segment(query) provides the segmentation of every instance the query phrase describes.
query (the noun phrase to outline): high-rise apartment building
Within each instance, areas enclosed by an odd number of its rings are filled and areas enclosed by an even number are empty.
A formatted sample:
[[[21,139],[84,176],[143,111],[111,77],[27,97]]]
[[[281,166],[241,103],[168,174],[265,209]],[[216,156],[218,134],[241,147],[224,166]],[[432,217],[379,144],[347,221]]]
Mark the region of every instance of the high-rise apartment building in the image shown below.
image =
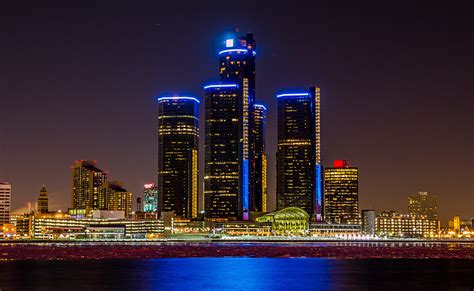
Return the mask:
[[[419,192],[416,194],[408,196],[408,214],[416,216],[425,216],[431,219],[437,219],[437,197],[430,195],[426,192]]]
[[[197,217],[198,213],[198,151],[199,129],[199,100],[193,97],[159,97],[158,102],[158,207],[159,212],[174,212],[177,216],[190,218]]]
[[[143,198],[143,211],[146,212],[157,212],[158,210],[158,187],[153,183],[149,183],[151,184],[146,184],[144,185]]]
[[[256,104],[254,106],[254,127],[253,131],[254,133],[255,147],[254,162],[255,174],[253,195],[250,196],[250,211],[263,212],[267,212],[267,156],[265,150],[266,117],[266,108],[264,105]]]
[[[320,89],[312,86],[307,92],[295,93],[284,93],[277,95],[278,103],[278,139],[277,162],[277,208],[282,209],[288,207],[299,207],[305,210],[315,220],[321,220],[323,213],[323,200],[321,155],[320,106]]]
[[[72,209],[102,210],[107,209],[106,185],[107,177],[107,173],[96,167],[96,161],[87,161],[79,160],[81,161],[76,161],[72,167]]]
[[[362,231],[364,234],[371,235],[375,235],[376,225],[375,226],[376,219],[375,210],[362,210]]]
[[[228,38],[221,44],[221,49],[219,53],[219,71],[220,79],[218,83],[205,86],[205,182],[204,189],[206,205],[206,215],[213,220],[225,219],[236,220],[240,219],[247,220],[251,209],[250,201],[255,195],[255,182],[256,178],[254,157],[256,144],[254,133],[255,74],[255,55],[256,43],[251,32],[243,36]]]
[[[6,224],[10,223],[11,200],[11,184],[7,182],[0,182],[0,225],[2,224]]]
[[[47,192],[46,188],[43,186],[40,191],[40,192],[37,204],[37,212],[42,214],[50,212],[49,211],[49,204]]]
[[[325,209],[324,213],[326,221],[330,223],[360,223],[359,213],[358,192],[358,168],[349,166],[349,162],[345,160],[336,160],[333,167],[329,167],[324,170],[325,196]]]
[[[106,183],[107,206],[107,210],[114,211],[124,211],[126,217],[132,213],[132,204],[133,194],[125,189],[122,182],[116,181],[111,181]]]

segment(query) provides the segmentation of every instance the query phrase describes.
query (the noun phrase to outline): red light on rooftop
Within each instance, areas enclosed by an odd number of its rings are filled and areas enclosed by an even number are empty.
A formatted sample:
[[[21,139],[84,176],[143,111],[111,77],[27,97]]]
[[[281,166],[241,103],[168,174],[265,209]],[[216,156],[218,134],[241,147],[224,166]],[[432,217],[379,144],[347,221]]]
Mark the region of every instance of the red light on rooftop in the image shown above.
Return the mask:
[[[334,163],[334,168],[338,168],[349,167],[349,161],[347,160],[335,160]]]
[[[150,183],[148,184],[144,184],[144,188],[147,189],[149,189],[155,186],[155,184],[154,183]]]

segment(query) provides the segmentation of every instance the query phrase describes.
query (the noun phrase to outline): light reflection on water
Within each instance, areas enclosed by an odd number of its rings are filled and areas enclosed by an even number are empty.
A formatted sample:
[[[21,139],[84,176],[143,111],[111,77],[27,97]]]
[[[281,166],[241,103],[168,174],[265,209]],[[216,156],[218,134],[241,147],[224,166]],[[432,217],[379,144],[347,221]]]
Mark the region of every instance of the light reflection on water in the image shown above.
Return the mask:
[[[474,260],[407,260],[403,259],[353,260],[306,258],[289,259],[283,258],[173,258],[168,259],[104,260],[56,261],[22,261],[0,262],[0,289],[29,289],[34,288],[72,290],[116,289],[139,290],[290,290],[323,290],[372,289],[403,290],[411,289],[424,290],[456,289],[463,288],[471,290],[474,285]]]

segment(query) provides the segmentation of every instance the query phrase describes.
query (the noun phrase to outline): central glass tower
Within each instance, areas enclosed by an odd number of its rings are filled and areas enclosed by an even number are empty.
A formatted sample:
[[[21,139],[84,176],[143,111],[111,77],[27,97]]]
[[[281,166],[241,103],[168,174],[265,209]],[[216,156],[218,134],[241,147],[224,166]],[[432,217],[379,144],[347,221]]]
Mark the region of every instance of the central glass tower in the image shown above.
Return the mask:
[[[250,201],[255,193],[255,154],[256,141],[253,133],[254,123],[255,81],[255,55],[256,43],[251,32],[245,35],[226,39],[221,43],[219,55],[219,82],[205,86],[205,178],[204,191],[206,203],[206,214],[210,219],[248,220],[250,208]]]

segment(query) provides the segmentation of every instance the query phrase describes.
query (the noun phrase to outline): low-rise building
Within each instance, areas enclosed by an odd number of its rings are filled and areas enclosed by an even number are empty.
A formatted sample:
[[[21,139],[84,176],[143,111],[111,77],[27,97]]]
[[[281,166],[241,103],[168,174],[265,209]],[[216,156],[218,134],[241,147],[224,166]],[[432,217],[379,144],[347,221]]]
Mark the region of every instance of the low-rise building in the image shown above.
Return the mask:
[[[379,236],[396,237],[419,238],[434,238],[439,237],[440,227],[439,220],[427,218],[426,216],[415,216],[401,213],[394,211],[384,211],[377,216],[376,221],[376,232]]]

